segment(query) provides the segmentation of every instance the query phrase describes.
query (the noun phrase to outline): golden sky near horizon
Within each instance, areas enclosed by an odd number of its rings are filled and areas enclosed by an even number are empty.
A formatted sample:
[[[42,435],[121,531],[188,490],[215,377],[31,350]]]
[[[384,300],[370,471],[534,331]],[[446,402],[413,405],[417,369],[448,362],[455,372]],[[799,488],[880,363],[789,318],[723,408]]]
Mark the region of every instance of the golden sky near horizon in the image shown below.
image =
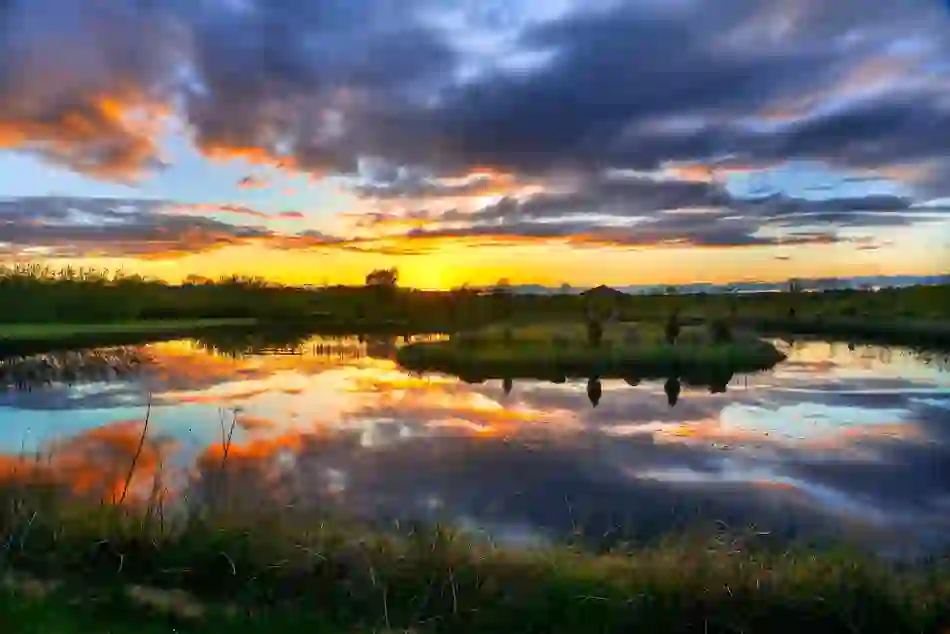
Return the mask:
[[[432,3],[408,0],[395,13],[378,0],[319,6],[296,0],[279,5],[211,1],[198,12],[170,4],[103,8],[82,0],[37,0],[7,9],[13,38],[0,65],[0,262],[102,267],[178,281],[188,276],[254,275],[289,284],[360,283],[371,269],[397,266],[402,285],[424,288],[510,283],[578,286],[786,280],[790,278],[944,274],[950,271],[950,162],[939,130],[950,129],[950,14],[934,4],[864,6],[861,1],[780,0],[766,7],[752,0],[678,3],[629,0],[603,5],[578,0]],[[282,38],[258,37],[279,24]]]

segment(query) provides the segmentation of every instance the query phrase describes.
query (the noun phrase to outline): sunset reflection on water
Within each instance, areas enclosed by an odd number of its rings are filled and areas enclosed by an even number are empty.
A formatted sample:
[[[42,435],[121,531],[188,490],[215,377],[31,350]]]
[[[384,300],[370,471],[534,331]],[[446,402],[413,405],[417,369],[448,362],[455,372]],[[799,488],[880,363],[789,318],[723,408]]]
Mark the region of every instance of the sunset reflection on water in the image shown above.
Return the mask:
[[[139,452],[127,495],[139,501],[156,495],[211,504],[227,489],[250,508],[268,502],[333,509],[367,517],[431,519],[553,536],[565,533],[581,511],[591,530],[620,522],[642,536],[698,522],[726,521],[732,525],[757,524],[791,536],[826,534],[882,538],[900,536],[907,544],[933,545],[950,534],[950,425],[950,375],[937,363],[906,350],[801,341],[790,344],[788,361],[767,374],[734,377],[723,395],[683,384],[675,407],[669,406],[662,381],[645,381],[633,387],[622,380],[602,380],[600,400],[594,408],[584,380],[556,384],[514,379],[507,394],[501,381],[472,385],[447,376],[410,376],[392,361],[395,340],[313,339],[291,349],[254,354],[222,354],[191,340],[149,344],[138,351],[150,359],[147,369],[135,378],[0,393],[0,472],[13,479],[41,477],[77,494],[113,501],[124,493],[130,463]],[[149,428],[140,451],[145,412],[150,401]]]

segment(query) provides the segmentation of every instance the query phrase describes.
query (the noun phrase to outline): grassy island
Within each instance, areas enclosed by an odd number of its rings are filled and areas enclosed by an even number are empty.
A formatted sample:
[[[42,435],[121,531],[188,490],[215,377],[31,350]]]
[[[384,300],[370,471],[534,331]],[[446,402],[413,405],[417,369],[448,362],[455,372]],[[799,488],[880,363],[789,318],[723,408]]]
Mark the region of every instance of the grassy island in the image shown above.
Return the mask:
[[[677,377],[693,384],[715,384],[735,373],[753,372],[769,369],[784,359],[785,355],[769,343],[748,332],[733,332],[721,325],[682,328],[671,344],[662,325],[617,323],[603,326],[599,342],[591,343],[584,323],[553,323],[528,326],[497,325],[482,330],[454,335],[447,341],[417,343],[401,348],[397,354],[398,362],[408,369],[418,371],[438,371],[476,379],[519,378],[559,379],[564,378],[618,378],[651,379]]]

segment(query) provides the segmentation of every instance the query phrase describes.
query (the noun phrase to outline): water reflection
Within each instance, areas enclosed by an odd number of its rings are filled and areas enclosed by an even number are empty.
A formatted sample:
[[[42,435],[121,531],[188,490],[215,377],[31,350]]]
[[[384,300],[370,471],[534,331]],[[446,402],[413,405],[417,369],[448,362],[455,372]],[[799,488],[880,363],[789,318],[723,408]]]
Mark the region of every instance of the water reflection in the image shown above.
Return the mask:
[[[668,404],[673,407],[677,404],[681,390],[681,384],[678,378],[670,376],[664,384],[664,391],[667,397]]]
[[[602,396],[602,385],[600,380],[596,378],[590,378],[587,384],[587,394],[592,406],[596,408],[600,401]]]
[[[611,379],[534,381],[471,383],[440,375],[414,376],[401,371],[391,359],[399,340],[354,338],[311,338],[290,349],[269,347],[266,353],[214,352],[207,342],[181,341],[151,344],[134,349],[148,361],[141,373],[105,381],[54,382],[41,390],[0,392],[0,474],[44,479],[76,495],[113,499],[127,488],[131,499],[145,501],[158,496],[195,505],[218,503],[257,505],[267,502],[334,508],[368,517],[435,519],[554,537],[568,533],[577,521],[602,534],[618,525],[638,537],[701,521],[723,520],[735,526],[753,523],[783,535],[840,535],[910,548],[947,542],[950,528],[950,374],[913,351],[798,340],[789,348],[790,359],[770,373],[725,378],[710,388],[693,387],[672,376],[667,382]],[[129,464],[140,440],[144,455],[126,487]],[[142,441],[144,411],[150,399],[152,405],[148,436]]]

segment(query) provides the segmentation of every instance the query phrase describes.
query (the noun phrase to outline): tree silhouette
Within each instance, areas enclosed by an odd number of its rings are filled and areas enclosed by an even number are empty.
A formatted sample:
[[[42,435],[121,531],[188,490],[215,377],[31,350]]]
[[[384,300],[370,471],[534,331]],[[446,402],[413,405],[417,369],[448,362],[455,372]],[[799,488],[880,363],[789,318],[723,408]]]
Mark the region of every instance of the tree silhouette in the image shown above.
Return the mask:
[[[367,286],[391,288],[395,288],[398,282],[398,269],[395,267],[385,269],[375,269],[366,275],[365,282],[366,287]]]
[[[714,394],[725,393],[727,392],[728,385],[731,381],[734,375],[731,370],[726,370],[714,377],[710,384],[710,393]]]
[[[500,278],[492,289],[491,296],[495,315],[502,320],[506,320],[510,318],[513,311],[513,292],[510,281],[506,278]]]

